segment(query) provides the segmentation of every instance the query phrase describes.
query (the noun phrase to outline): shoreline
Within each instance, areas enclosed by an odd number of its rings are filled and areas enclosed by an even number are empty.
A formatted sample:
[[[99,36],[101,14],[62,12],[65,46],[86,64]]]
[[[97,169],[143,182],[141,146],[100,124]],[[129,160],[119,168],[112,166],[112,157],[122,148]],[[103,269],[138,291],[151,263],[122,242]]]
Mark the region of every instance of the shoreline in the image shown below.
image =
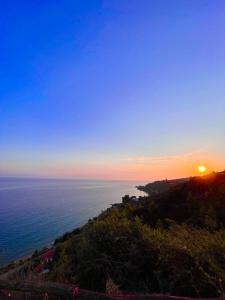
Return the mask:
[[[69,234],[73,232],[75,230],[86,224],[88,222],[88,218],[84,220],[79,222],[70,230],[64,231],[62,234],[58,235],[53,239],[49,240],[49,242],[43,243],[43,245],[39,247],[33,248],[33,249],[28,251],[27,253],[17,257],[16,258],[11,260],[8,262],[2,264],[2,266],[0,263],[0,277],[1,275],[1,271],[9,266],[21,262],[19,261],[24,261],[32,258],[32,256],[37,250],[37,252],[41,252],[44,248],[51,248],[54,244],[57,239],[59,239],[68,233]]]
[[[37,248],[28,253],[23,255],[24,256],[19,256],[19,257],[9,261],[8,263],[1,265],[0,266],[0,272],[1,274],[1,270],[9,266],[9,265],[19,263],[20,261],[24,261],[32,258],[32,254],[33,255],[35,251],[41,252],[44,248],[51,248],[51,245],[55,244],[54,243],[54,239],[50,244],[46,245],[41,248],[37,249]]]
[[[54,248],[56,241],[62,238],[67,234],[71,234],[76,230],[82,227],[83,225],[84,227],[87,222],[88,224],[88,219],[84,220],[86,221],[79,222],[76,227],[71,230],[67,231],[66,231],[62,234],[58,236],[50,242],[48,244],[44,244],[43,246],[39,248],[35,248],[28,253],[20,257],[14,259],[5,264],[1,265],[0,266],[0,278],[10,271],[10,272],[19,267],[21,267],[29,261],[31,260],[35,252],[40,253],[45,250]],[[107,209],[110,208],[109,206]],[[92,217],[95,218],[96,216]],[[98,216],[100,214],[99,212]]]
[[[66,233],[71,231],[79,227],[87,222],[89,218],[93,218],[109,207],[111,203],[120,202],[123,195],[127,194],[142,194],[134,187],[140,182],[114,180],[112,185],[110,180],[104,180],[110,184],[105,184],[99,187],[95,179],[93,184],[85,181],[85,187],[78,185],[63,185],[59,187],[57,183],[55,188],[50,187],[50,197],[48,200],[48,194],[44,194],[46,189],[45,183],[37,187],[38,192],[36,197],[36,187],[33,193],[33,187],[28,184],[29,190],[29,205],[36,207],[35,201],[49,202],[48,209],[52,206],[53,212],[49,212],[41,208],[43,203],[39,204],[41,215],[43,211],[43,216],[39,217],[39,212],[33,214],[35,217],[29,217],[29,211],[26,207],[27,213],[25,220],[19,218],[13,219],[7,218],[8,214],[8,210],[7,205],[2,215],[4,228],[4,231],[1,236],[0,270],[11,264],[30,257],[35,250],[39,250],[53,243],[58,238]],[[9,194],[11,198],[11,188],[16,194],[14,181],[8,184],[2,183],[7,189],[2,196]],[[27,182],[16,185],[16,189],[22,188],[21,195],[27,188]],[[65,197],[56,192],[65,188],[68,192]],[[23,211],[23,202],[21,202],[18,207]],[[69,204],[69,211],[67,208],[67,201]],[[59,209],[63,204],[63,210]],[[17,212],[11,211],[17,216]],[[19,200],[24,200],[19,196]],[[42,196],[42,187],[44,190]],[[92,197],[92,188],[94,192]],[[29,228],[30,223],[33,226]],[[43,224],[39,220],[43,220]],[[53,199],[53,206],[51,203]],[[80,179],[79,182],[84,180]],[[112,195],[115,193],[114,198]]]
[[[89,218],[85,219],[86,220],[81,221],[77,224],[70,230],[68,230],[57,236],[53,239],[52,239],[47,243],[42,244],[44,245],[39,247],[41,248],[35,248],[29,251],[25,254],[17,257],[16,258],[9,261],[0,265],[0,277],[9,271],[14,269],[25,264],[27,262],[31,260],[33,255],[35,252],[39,253],[43,251],[45,249],[52,249],[57,240],[61,239],[64,235],[68,234],[72,234],[73,232],[74,231],[80,228],[86,224],[87,223],[88,223]],[[134,189],[142,193],[148,194],[139,188],[139,186],[134,186]],[[92,218],[94,218],[98,216],[101,212],[99,212],[97,216],[93,216]],[[106,209],[107,209],[111,208],[110,207],[109,205]],[[142,196],[140,195],[139,194],[138,198]]]

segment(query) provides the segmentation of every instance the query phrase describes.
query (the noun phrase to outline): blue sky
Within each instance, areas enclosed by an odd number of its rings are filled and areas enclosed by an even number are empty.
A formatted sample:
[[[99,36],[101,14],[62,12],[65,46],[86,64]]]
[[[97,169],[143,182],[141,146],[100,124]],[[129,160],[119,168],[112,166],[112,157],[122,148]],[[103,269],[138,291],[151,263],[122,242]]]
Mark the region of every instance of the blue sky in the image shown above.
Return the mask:
[[[5,176],[66,176],[70,177],[127,179],[181,176],[191,171],[186,165],[206,160],[212,168],[224,168],[225,134],[225,3],[221,0],[156,0],[113,0],[109,1],[85,0],[65,1],[8,1],[1,5],[0,18],[1,31],[0,66],[0,112],[1,116],[0,131],[0,175]],[[171,166],[164,162],[175,158],[177,169],[174,174]],[[181,157],[190,157],[184,166]]]

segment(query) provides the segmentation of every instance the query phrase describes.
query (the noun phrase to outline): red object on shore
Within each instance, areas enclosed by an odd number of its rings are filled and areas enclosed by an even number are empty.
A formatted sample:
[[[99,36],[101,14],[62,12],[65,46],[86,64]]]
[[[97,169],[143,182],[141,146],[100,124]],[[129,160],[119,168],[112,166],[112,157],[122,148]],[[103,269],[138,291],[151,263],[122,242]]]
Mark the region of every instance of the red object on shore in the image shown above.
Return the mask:
[[[43,261],[44,260],[48,262],[53,260],[52,259],[54,258],[55,251],[52,249],[47,250],[45,253],[43,253],[41,257],[42,257]]]

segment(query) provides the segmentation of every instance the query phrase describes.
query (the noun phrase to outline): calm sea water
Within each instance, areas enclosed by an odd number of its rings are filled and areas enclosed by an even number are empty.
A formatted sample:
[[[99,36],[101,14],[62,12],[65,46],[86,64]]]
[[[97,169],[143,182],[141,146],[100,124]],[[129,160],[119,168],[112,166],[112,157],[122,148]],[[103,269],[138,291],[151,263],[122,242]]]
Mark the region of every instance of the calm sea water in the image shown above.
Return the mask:
[[[135,195],[142,194],[134,188],[139,182],[109,181],[65,180],[41,179],[24,179],[0,178],[0,265],[4,265],[12,260],[22,257],[29,254],[34,250],[50,244],[55,238],[72,229],[85,223],[88,219],[97,215],[113,203],[121,202],[121,197],[126,194]]]

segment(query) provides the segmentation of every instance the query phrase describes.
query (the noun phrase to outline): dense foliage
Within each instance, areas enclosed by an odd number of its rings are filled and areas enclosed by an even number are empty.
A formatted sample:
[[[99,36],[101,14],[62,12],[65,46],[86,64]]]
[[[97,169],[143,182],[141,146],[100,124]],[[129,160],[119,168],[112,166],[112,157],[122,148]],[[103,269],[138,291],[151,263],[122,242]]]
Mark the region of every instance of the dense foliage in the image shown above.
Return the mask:
[[[108,282],[114,283],[117,289],[128,292],[155,293],[167,293],[175,295],[214,297],[220,296],[225,294],[225,183],[225,173],[218,173],[205,177],[193,178],[181,182],[165,192],[142,198],[138,201],[133,199],[109,209],[83,227],[62,239],[56,245],[57,253],[52,272],[50,273],[51,279],[67,282],[76,282],[82,287],[94,290],[105,291]]]

